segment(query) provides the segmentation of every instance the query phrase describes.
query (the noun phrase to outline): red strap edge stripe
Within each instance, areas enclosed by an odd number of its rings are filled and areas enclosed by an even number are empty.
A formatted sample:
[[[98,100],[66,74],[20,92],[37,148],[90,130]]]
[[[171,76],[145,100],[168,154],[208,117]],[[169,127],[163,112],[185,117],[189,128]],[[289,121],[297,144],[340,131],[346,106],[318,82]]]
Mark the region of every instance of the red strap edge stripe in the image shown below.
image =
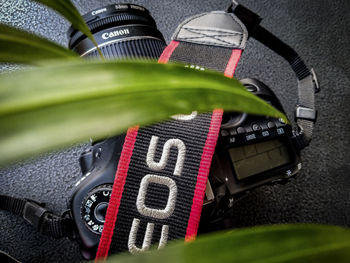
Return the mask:
[[[103,233],[100,240],[96,257],[96,261],[103,260],[107,258],[110,245],[112,240],[114,228],[117,218],[120,203],[129,166],[135,143],[138,131],[138,126],[128,129],[116,174],[111,197],[109,205],[107,210]],[[201,214],[206,185],[212,158],[214,153],[222,119],[223,111],[222,109],[215,109],[213,112],[208,134],[202,155],[193,200],[191,211],[186,232],[185,241],[189,241],[194,240],[197,234],[198,227]],[[231,78],[233,77],[235,71],[242,52],[240,49],[234,49],[232,53],[225,70],[224,75]],[[179,42],[173,40],[164,50],[157,63],[167,63],[169,60],[172,54],[179,44]]]
[[[109,204],[107,210],[106,217],[102,234],[99,244],[96,256],[95,261],[106,260],[112,239],[119,208],[121,199],[130,162],[136,140],[138,129],[138,125],[137,127],[129,128],[125,138],[125,140],[119,163],[117,169],[115,179]],[[164,64],[168,62],[173,52],[180,43],[177,41],[171,41],[169,45],[164,49],[157,63],[164,63]]]
[[[193,200],[191,211],[186,232],[185,241],[188,242],[194,240],[196,237],[201,214],[206,185],[211,163],[220,129],[222,119],[223,111],[222,109],[214,109],[212,117],[211,122],[207,139],[204,148],[201,159]],[[230,58],[227,64],[224,74],[227,77],[232,78],[233,76],[242,53],[242,49],[233,49]]]
[[[107,210],[103,231],[100,240],[96,256],[96,262],[107,258],[114,231],[116,221],[124,187],[128,171],[131,158],[136,140],[137,135],[139,126],[128,128],[123,147],[117,169],[114,182],[111,196]]]
[[[206,185],[211,163],[220,129],[222,119],[223,111],[222,109],[215,109],[212,116],[208,134],[203,151],[201,158],[200,165],[197,177],[197,181],[194,194],[192,206],[188,223],[186,232],[185,241],[190,241],[195,239],[197,232],[201,214]]]
[[[238,63],[240,59],[242,52],[242,50],[240,49],[233,49],[231,55],[231,56],[227,64],[224,74],[227,77],[232,78],[236,69]]]
[[[159,59],[158,58],[158,63],[164,64],[168,62],[172,54],[179,44],[179,42],[174,40],[172,40],[168,46],[164,49]]]

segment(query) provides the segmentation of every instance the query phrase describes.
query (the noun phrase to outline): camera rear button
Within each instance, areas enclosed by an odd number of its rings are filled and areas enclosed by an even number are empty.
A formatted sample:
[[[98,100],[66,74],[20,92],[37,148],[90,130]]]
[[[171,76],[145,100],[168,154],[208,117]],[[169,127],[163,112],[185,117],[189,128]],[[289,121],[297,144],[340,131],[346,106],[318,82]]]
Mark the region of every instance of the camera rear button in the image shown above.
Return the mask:
[[[270,121],[270,122],[267,123],[268,128],[275,128],[276,124],[275,126],[275,123]]]
[[[230,131],[230,135],[233,136],[237,135],[237,133],[236,129],[231,129]]]
[[[287,123],[282,119],[284,118],[280,118],[278,119],[281,124],[284,125]]]
[[[257,131],[261,130],[261,127],[257,124],[253,124],[252,127],[253,131]]]
[[[224,136],[228,136],[229,134],[230,133],[226,130],[221,130],[221,135]]]
[[[240,134],[246,133],[246,132],[245,128],[241,127],[238,127],[237,129],[237,133]]]

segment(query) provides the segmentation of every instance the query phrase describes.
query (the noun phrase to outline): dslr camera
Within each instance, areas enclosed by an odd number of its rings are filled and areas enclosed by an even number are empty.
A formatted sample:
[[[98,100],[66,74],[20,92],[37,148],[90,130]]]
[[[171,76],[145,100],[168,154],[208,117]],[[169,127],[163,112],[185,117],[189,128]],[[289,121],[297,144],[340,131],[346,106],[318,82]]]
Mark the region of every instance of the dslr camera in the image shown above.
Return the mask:
[[[301,142],[300,134],[282,120],[264,116],[249,115],[245,113],[225,112],[207,184],[201,220],[201,229],[205,231],[216,228],[227,216],[236,199],[240,198],[250,190],[264,184],[285,183],[301,169],[300,150],[306,145]],[[81,180],[77,182],[70,201],[71,212],[76,224],[82,244],[83,252],[89,259],[91,251],[96,251],[103,228],[105,217],[119,158],[123,147],[124,136],[117,136],[103,141],[95,142],[81,156],[79,160],[83,176]],[[133,58],[158,59],[166,45],[163,36],[157,29],[155,21],[144,7],[132,4],[119,4],[100,8],[83,16],[92,31],[103,54],[107,58]],[[257,79],[242,79],[242,83],[246,89],[283,112],[283,108],[277,97],[269,87]],[[85,58],[98,57],[97,50],[88,38],[72,27],[68,34],[70,39],[69,47]],[[241,14],[242,20],[246,20],[248,29],[253,29],[260,21],[259,17],[240,5],[231,5],[228,12]],[[247,21],[253,15],[254,21]],[[281,44],[282,50],[285,44]]]
[[[265,184],[286,183],[301,169],[300,151],[310,143],[313,125],[316,120],[313,97],[319,88],[314,70],[309,70],[295,51],[268,31],[259,25],[261,17],[234,1],[225,13],[235,14],[244,25],[249,36],[258,40],[288,61],[298,78],[299,100],[295,114],[296,128],[280,119],[234,112],[224,112],[223,117],[206,187],[199,231],[204,232],[225,228],[223,221],[229,218],[235,201],[241,198],[250,190]],[[91,146],[82,153],[79,159],[82,175],[81,179],[76,183],[69,200],[69,209],[60,219],[47,212],[40,204],[26,200],[27,209],[24,217],[44,233],[60,237],[65,235],[79,240],[83,256],[87,259],[94,259],[101,237],[118,164],[126,135],[121,135],[93,142]],[[102,53],[106,59],[131,58],[158,60],[167,45],[154,20],[147,9],[139,5],[122,3],[106,6],[87,13],[83,17],[94,36]],[[69,48],[87,59],[99,58],[98,51],[89,39],[77,29],[71,27],[68,32]],[[257,79],[248,78],[240,80],[246,89],[281,111],[285,112],[279,100],[269,87]],[[52,227],[52,221],[56,222],[56,226]],[[53,231],[55,227],[62,232]]]

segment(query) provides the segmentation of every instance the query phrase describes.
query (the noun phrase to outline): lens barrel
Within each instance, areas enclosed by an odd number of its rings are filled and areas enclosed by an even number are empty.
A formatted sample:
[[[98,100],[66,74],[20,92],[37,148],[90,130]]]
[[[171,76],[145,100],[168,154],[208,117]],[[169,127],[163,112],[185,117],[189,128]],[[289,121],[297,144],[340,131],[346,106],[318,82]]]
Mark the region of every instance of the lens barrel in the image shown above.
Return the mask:
[[[121,58],[149,58],[158,59],[166,45],[163,36],[157,29],[155,21],[151,16],[148,10],[141,6],[133,4],[124,4],[119,4],[111,5],[91,11],[83,16],[84,19],[94,36],[97,43],[104,57],[108,59]],[[69,44],[69,48],[81,55],[83,57],[99,57],[97,49],[90,39],[87,38],[83,33],[71,26],[68,32]]]

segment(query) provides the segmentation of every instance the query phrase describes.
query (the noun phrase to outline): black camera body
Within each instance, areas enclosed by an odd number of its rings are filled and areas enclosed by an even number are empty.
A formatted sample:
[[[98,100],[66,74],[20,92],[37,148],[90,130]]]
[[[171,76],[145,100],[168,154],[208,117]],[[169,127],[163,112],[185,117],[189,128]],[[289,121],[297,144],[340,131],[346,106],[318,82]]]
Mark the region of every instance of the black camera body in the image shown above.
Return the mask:
[[[292,142],[293,135],[291,126],[275,118],[237,113],[225,113],[224,121],[222,125],[216,149],[214,156],[207,186],[202,218],[205,222],[217,221],[222,215],[221,211],[228,211],[232,204],[232,200],[251,189],[266,183],[283,182],[292,176],[301,168],[299,154]],[[123,146],[124,136],[117,136],[97,143],[82,153],[79,160],[83,176],[76,184],[70,202],[71,212],[77,226],[81,242],[83,255],[87,258],[93,257],[99,243],[103,227],[104,219],[113,184],[118,163]],[[283,109],[279,101],[272,91],[260,81],[252,79],[241,80],[247,89],[283,112]],[[270,162],[264,167],[258,167],[254,170],[245,171],[246,166],[239,163],[245,160],[249,168],[258,159],[270,158]],[[241,156],[238,152],[247,152],[247,146],[251,151],[239,160],[233,159],[229,156]],[[234,155],[229,155],[231,151],[235,151]],[[253,161],[249,160],[253,155]]]
[[[249,115],[245,113],[228,112],[224,113],[219,136],[212,161],[205,194],[199,231],[205,232],[215,229],[214,225],[221,224],[230,212],[235,200],[239,199],[250,190],[261,185],[271,183],[285,183],[301,169],[300,150],[309,143],[312,129],[303,130],[305,120],[313,123],[315,119],[314,109],[297,106],[296,115],[298,128],[294,128],[283,120],[265,116]],[[80,164],[83,176],[76,184],[69,202],[72,217],[75,222],[81,243],[81,249],[85,258],[92,259],[95,255],[101,236],[108,204],[111,194],[118,163],[122,151],[125,135],[114,137],[95,143],[80,156]],[[166,45],[161,34],[157,29],[154,21],[147,10],[140,6],[128,4],[119,4],[95,10],[84,16],[94,35],[97,40],[103,54],[112,58],[133,57],[157,59]],[[319,90],[317,80],[313,70],[309,71],[296,52],[262,27],[258,28],[261,18],[249,10],[240,5],[233,5],[227,10],[238,16],[247,27],[249,34],[255,32],[253,36],[283,57],[289,62],[297,76],[298,80],[299,90]],[[246,89],[284,113],[282,105],[271,89],[261,82],[255,79],[242,79],[242,83]],[[71,49],[86,57],[98,57],[98,52],[89,40],[76,30],[71,29],[69,33]],[[299,102],[304,100],[299,97]]]
[[[72,215],[76,224],[81,243],[81,250],[84,257],[91,259],[94,257],[101,236],[103,225],[108,203],[110,196],[118,163],[124,142],[124,136],[113,137],[98,143],[83,152],[80,157],[79,161],[83,175],[83,177],[76,183],[71,197],[69,203]]]
[[[294,135],[291,125],[285,123],[282,119],[253,115],[225,113],[229,117],[227,122],[223,122],[221,126],[221,133],[219,137],[211,168],[211,178],[215,178],[220,181],[224,182],[228,189],[230,195],[235,195],[266,183],[285,182],[301,169],[300,157],[300,152],[294,141]],[[282,105],[271,89],[261,82],[255,79],[244,79],[240,81],[250,91],[282,112],[284,112]]]
[[[181,191],[193,194],[178,198],[182,203],[177,210],[187,210],[195,215],[191,222],[189,234],[184,231],[181,235],[174,234],[170,239],[182,237],[193,239],[197,232],[200,217],[199,233],[225,228],[225,220],[230,216],[232,205],[250,190],[264,184],[285,183],[301,169],[300,151],[310,143],[317,114],[314,103],[314,94],[320,90],[314,70],[309,69],[295,51],[268,31],[259,25],[261,18],[246,8],[233,1],[226,13],[221,11],[202,14],[191,18],[179,26],[176,36],[184,41],[182,52],[177,53],[177,60],[188,63],[187,58],[196,52],[202,54],[201,58],[194,59],[187,67],[203,70],[210,68],[218,70],[225,65],[225,76],[232,76],[248,36],[253,37],[287,60],[298,78],[298,101],[295,114],[296,128],[277,118],[225,111],[220,129],[221,114],[216,120],[215,135],[207,137],[202,146],[190,149],[196,154],[189,155],[188,161],[200,155],[206,166],[201,170],[202,166],[188,165],[189,175],[182,185],[191,186],[190,178],[197,172],[202,181],[192,182],[194,194],[186,189]],[[81,154],[79,161],[82,173],[82,177],[75,185],[68,201],[69,210],[60,217],[48,211],[39,202],[0,195],[0,208],[8,210],[21,215],[42,233],[58,238],[67,237],[79,240],[83,256],[87,259],[94,259],[99,245],[105,221],[107,209],[115,180],[124,176],[116,176],[119,159],[125,165],[121,156],[125,142],[129,142],[129,133],[95,142]],[[129,58],[158,59],[166,46],[163,36],[157,29],[155,21],[144,7],[132,4],[116,4],[94,10],[83,16],[96,40],[102,54],[107,58]],[[137,216],[131,216],[132,222],[127,246],[130,252],[147,250],[151,244],[155,223],[160,222],[158,229],[159,247],[163,247],[167,243],[169,227],[164,219],[168,219],[174,212],[178,189],[174,180],[169,177],[143,173],[136,201]],[[159,161],[154,161],[156,144],[152,145],[153,135],[151,141],[141,142],[142,146],[149,145],[145,160],[152,173],[164,170],[171,146],[178,149],[178,156],[173,163],[177,165],[179,160],[181,171],[186,151],[186,145],[179,139],[172,139],[180,132],[172,127],[171,138],[164,143],[164,148]],[[99,56],[97,49],[85,35],[72,27],[68,30],[69,47],[83,57],[94,58]],[[246,89],[284,113],[282,105],[272,90],[263,83],[255,79],[242,79],[242,83]],[[167,187],[170,191],[162,196],[168,200],[163,208],[145,206],[148,183]],[[140,214],[154,222],[144,220],[145,238],[136,246],[138,225],[140,224]],[[180,127],[186,134],[195,126],[185,126],[181,122]],[[154,200],[160,200],[162,188],[155,190]],[[186,141],[194,141],[203,136],[196,134]],[[176,49],[177,41],[172,41],[168,47]],[[124,214],[129,214],[129,202],[124,207]],[[195,210],[183,204],[188,201],[189,205],[196,203]],[[221,60],[227,54],[231,55],[228,62]],[[130,180],[130,188],[134,190],[136,182]],[[213,60],[217,60],[218,67],[211,68]],[[181,176],[181,172],[172,171],[170,175]],[[195,125],[202,127],[206,123],[202,120]],[[227,42],[231,45],[224,52],[220,47],[226,47]],[[202,48],[189,50],[199,43]],[[164,151],[168,156],[161,165]],[[179,226],[178,221],[173,221],[171,226]],[[192,150],[200,147],[200,154]],[[125,182],[114,185],[124,187]],[[206,146],[209,137],[211,148]],[[131,178],[138,176],[134,170]],[[176,219],[186,217],[176,214]],[[219,29],[220,35],[212,34]],[[207,61],[209,52],[212,60]],[[122,187],[117,193],[124,193]],[[110,233],[111,226],[105,230]],[[216,142],[218,130],[220,136]],[[212,31],[212,23],[216,26]],[[204,189],[205,197],[202,205]],[[231,73],[227,74],[227,67]]]
[[[270,117],[254,115],[228,113],[224,113],[224,118],[221,128],[219,137],[213,158],[206,191],[201,221],[200,231],[206,232],[225,228],[223,221],[232,213],[231,208],[235,202],[245,196],[251,190],[259,186],[267,184],[285,184],[294,176],[298,173],[301,168],[300,149],[295,140],[295,134],[290,124],[286,124],[283,120]],[[244,79],[240,81],[248,90],[284,113],[283,107],[271,89],[261,82],[255,79]]]

